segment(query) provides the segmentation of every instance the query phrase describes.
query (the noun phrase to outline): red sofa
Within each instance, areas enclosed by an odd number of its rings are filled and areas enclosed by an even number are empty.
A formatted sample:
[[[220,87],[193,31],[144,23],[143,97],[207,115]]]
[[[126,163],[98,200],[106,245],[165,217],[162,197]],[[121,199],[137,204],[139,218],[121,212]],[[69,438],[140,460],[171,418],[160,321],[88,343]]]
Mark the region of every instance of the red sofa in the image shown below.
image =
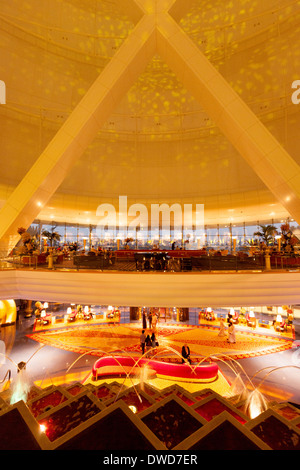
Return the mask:
[[[151,375],[156,375],[162,378],[183,381],[204,382],[213,380],[217,377],[219,368],[217,364],[213,363],[203,363],[197,366],[186,364],[188,363],[180,364],[172,363],[145,358],[138,359],[136,360],[129,356],[106,356],[97,360],[94,364],[92,370],[93,377],[97,380],[102,377],[109,376],[124,376],[128,374],[137,375],[141,367],[147,365],[148,370]]]

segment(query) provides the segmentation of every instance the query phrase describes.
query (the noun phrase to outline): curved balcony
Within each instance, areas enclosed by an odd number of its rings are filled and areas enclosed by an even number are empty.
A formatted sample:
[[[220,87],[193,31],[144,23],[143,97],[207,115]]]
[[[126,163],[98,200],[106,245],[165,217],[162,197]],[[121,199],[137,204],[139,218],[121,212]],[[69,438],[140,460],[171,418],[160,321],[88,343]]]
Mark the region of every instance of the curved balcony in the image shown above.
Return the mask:
[[[4,259],[0,267],[17,269],[24,268],[66,269],[85,270],[143,272],[182,272],[249,271],[284,270],[292,270],[300,268],[300,255],[292,256],[280,253],[266,254],[260,252],[254,253],[252,257],[243,252],[232,253],[217,251],[208,254],[201,250],[117,250],[102,252],[75,252],[64,254],[60,252],[52,253],[44,253],[29,255],[17,255]]]
[[[110,270],[86,269],[79,270],[72,268],[53,269],[49,268],[27,268],[20,269],[10,269],[0,271],[0,299],[22,299],[85,304],[131,306],[199,307],[208,305],[212,307],[238,305],[292,305],[300,304],[300,273],[296,270],[284,270],[224,271],[155,272],[123,271]]]

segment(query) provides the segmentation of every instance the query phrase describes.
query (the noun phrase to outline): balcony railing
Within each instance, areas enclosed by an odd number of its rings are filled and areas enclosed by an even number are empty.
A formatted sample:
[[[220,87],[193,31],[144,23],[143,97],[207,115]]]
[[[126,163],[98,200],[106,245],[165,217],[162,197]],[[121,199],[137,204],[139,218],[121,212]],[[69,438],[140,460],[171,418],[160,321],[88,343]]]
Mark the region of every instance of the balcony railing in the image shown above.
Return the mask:
[[[267,255],[260,253],[249,256],[243,253],[231,254],[204,254],[202,250],[181,250],[159,251],[120,250],[116,251],[93,253],[70,253],[66,254],[58,253],[27,255],[15,255],[1,260],[0,269],[29,269],[83,270],[114,271],[165,272],[187,272],[242,271],[289,270],[297,270],[300,266],[300,256],[296,255],[291,256],[280,254]]]

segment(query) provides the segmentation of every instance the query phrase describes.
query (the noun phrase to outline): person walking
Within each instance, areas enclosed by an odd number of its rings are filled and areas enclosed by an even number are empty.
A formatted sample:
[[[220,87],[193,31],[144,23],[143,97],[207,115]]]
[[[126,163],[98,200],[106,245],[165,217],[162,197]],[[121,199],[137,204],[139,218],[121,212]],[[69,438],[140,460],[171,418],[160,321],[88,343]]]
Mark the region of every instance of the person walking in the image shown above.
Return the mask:
[[[155,336],[155,335],[154,331],[151,336],[151,340],[152,348],[156,348],[158,345],[158,343]]]
[[[152,313],[150,312],[148,316],[149,325],[149,329],[153,328],[152,327]]]
[[[224,322],[224,320],[222,317],[220,320],[220,329],[218,335],[218,336],[222,337],[226,336],[226,330]]]
[[[152,319],[152,327],[155,332],[157,326],[158,318],[156,314],[157,313],[154,313]]]
[[[147,312],[143,311],[142,316],[142,321],[143,329],[146,329],[147,327],[146,317],[146,313]]]
[[[146,339],[145,330],[143,329],[141,334],[140,337],[140,342],[142,351],[142,355],[144,355],[145,351],[145,343]]]
[[[146,347],[146,350],[147,352],[151,349],[152,345],[151,339],[149,333],[146,337],[145,343]]]
[[[235,328],[233,323],[232,320],[229,324],[228,331],[228,337],[227,341],[230,343],[236,343],[236,341]]]

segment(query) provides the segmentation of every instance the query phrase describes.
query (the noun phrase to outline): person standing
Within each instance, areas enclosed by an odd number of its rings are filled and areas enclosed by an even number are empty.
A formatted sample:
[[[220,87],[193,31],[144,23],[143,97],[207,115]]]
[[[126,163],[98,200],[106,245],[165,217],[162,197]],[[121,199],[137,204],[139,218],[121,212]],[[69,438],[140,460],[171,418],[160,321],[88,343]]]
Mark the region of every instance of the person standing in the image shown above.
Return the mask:
[[[140,337],[140,342],[142,351],[142,355],[144,355],[145,351],[145,343],[146,339],[145,330],[143,329],[141,334]]]
[[[146,329],[147,328],[146,317],[146,313],[143,309],[142,315],[142,319],[143,329]]]
[[[226,336],[225,327],[224,320],[222,317],[220,320],[220,329],[218,335],[218,336],[222,337]]]
[[[43,309],[43,306],[41,302],[39,301],[38,300],[35,304],[36,309],[34,313],[36,318],[36,321],[39,322],[41,321],[41,313]]]
[[[150,312],[148,316],[149,325],[149,329],[153,328],[152,327],[152,313]]]
[[[146,346],[146,350],[147,352],[152,348],[152,344],[151,339],[149,334],[148,334],[145,341]]]
[[[189,345],[185,344],[182,346],[182,363],[185,363],[187,360],[191,365],[190,350]]]
[[[156,339],[154,331],[151,336],[151,342],[152,348],[156,348],[158,344],[157,340]]]
[[[152,319],[152,326],[154,331],[156,330],[157,324],[158,319],[156,313],[154,313]]]
[[[228,337],[227,341],[230,343],[236,343],[235,328],[233,323],[232,320],[229,324],[228,331]]]

